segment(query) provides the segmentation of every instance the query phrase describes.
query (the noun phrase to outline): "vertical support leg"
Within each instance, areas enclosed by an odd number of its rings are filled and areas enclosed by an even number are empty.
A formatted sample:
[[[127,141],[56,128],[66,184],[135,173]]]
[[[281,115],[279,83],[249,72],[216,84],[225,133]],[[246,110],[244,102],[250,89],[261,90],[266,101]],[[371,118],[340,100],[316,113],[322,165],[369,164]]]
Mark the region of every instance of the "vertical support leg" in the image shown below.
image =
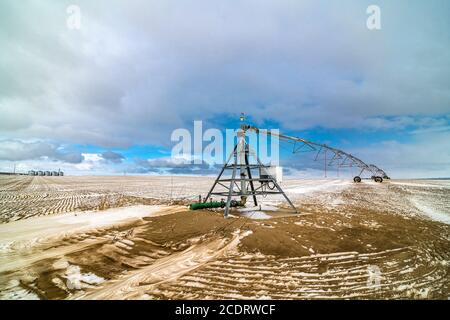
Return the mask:
[[[231,203],[232,193],[233,195],[233,190],[235,182],[236,173],[237,169],[237,155],[235,151],[234,154],[234,163],[232,175],[229,189],[229,193],[227,199],[226,205],[224,213],[224,218],[227,218],[228,216],[229,211]]]
[[[246,202],[247,195],[246,168],[245,164],[246,148],[246,144],[245,131],[240,130],[237,134],[238,140],[237,154],[239,166],[240,180],[240,193],[242,201]]]
[[[254,205],[256,206],[258,205],[255,192],[254,184],[252,180],[252,176],[250,167],[249,166],[248,148],[248,145],[246,145],[245,162],[247,168],[247,172],[249,179],[251,190],[252,192]]]
[[[272,181],[278,190],[283,196],[294,210],[296,214],[297,212],[298,214],[298,210],[296,208],[284,192],[278,184],[275,179],[272,179]]]
[[[287,201],[296,213],[298,213],[298,210],[296,208],[284,192],[276,181],[276,180],[272,178],[272,182],[273,182],[275,186],[278,190],[283,196]],[[256,157],[256,159],[259,165],[263,166],[263,165],[260,161],[258,157]]]
[[[237,145],[236,145],[233,150],[226,162],[222,168],[219,174],[205,199],[204,202],[205,203],[208,201],[211,195],[211,194],[216,186],[222,175],[225,169],[225,168],[228,164],[235,153],[237,149]]]

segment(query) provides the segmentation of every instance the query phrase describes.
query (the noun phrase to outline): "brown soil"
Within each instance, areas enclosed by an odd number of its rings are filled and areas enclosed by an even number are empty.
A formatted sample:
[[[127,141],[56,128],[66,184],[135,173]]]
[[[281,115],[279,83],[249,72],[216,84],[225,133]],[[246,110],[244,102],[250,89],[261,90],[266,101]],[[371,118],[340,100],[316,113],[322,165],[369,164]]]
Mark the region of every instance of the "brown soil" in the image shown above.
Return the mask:
[[[394,210],[395,203],[404,198],[404,194],[394,186],[367,186],[358,186],[359,190],[339,190],[323,194],[321,198],[308,195],[295,201],[302,213],[297,215],[281,210],[272,214],[273,219],[257,220],[234,216],[224,220],[220,212],[200,211],[189,211],[177,206],[167,208],[164,215],[149,216],[120,225],[113,225],[38,241],[31,246],[0,254],[4,258],[22,260],[21,268],[4,268],[0,275],[0,298],[7,299],[36,297],[42,299],[235,299],[262,298],[285,299],[368,299],[447,299],[450,294],[450,276],[449,225],[409,214],[400,207]],[[382,207],[367,205],[376,191],[388,196]],[[342,204],[330,207],[322,202],[325,197],[346,199]],[[378,270],[376,286],[371,284],[371,270]]]

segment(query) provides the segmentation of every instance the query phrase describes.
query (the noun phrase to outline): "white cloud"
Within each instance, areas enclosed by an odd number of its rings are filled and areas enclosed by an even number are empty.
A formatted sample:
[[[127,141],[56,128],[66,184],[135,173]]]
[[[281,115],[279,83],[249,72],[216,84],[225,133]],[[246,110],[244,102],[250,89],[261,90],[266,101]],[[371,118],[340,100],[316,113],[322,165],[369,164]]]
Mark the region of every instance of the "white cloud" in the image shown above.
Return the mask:
[[[448,113],[450,101],[448,78],[449,70],[446,41],[437,31],[441,26],[435,17],[444,14],[424,4],[415,9],[431,21],[426,34],[421,27],[410,23],[410,16],[404,12],[400,4],[382,3],[384,17],[395,16],[396,25],[386,24],[386,29],[371,34],[365,27],[365,7],[358,1],[323,5],[315,1],[244,1],[239,3],[200,1],[185,3],[171,0],[142,2],[78,2],[83,14],[81,31],[65,29],[65,4],[45,4],[30,2],[27,9],[13,1],[2,4],[5,12],[16,17],[12,24],[3,26],[12,36],[0,38],[3,50],[0,60],[0,67],[10,72],[0,74],[0,82],[7,84],[0,98],[0,109],[5,116],[0,132],[5,138],[48,138],[55,135],[67,142],[98,144],[104,146],[125,146],[135,143],[167,144],[170,131],[195,119],[220,117],[224,113],[238,114],[243,110],[260,122],[266,119],[278,121],[285,127],[298,130],[318,126],[333,128],[382,128],[397,125],[381,117],[402,115]],[[405,21],[411,34],[416,30],[415,41],[407,41],[403,35]]]
[[[413,141],[406,143],[402,143],[394,140],[371,144],[364,148],[353,149],[352,152],[368,162],[376,164],[386,171],[392,178],[418,178],[441,177],[450,177],[450,131],[444,131],[442,132],[427,132],[420,135],[415,135]]]
[[[70,163],[80,163],[83,159],[81,153],[74,151],[67,151],[59,145],[43,141],[36,141],[26,142],[18,140],[0,140],[0,160],[18,161],[25,160],[32,160],[42,158],[46,158],[52,160],[58,160]]]
[[[368,31],[365,26],[367,5],[362,1],[331,2],[282,0],[200,1],[81,1],[77,2],[82,12],[81,30],[77,31],[66,29],[66,1],[54,2],[29,1],[26,6],[16,1],[1,1],[0,9],[0,138],[7,140],[58,140],[58,144],[88,144],[108,148],[129,146],[135,144],[170,145],[170,134],[173,129],[186,126],[196,119],[208,120],[212,126],[223,125],[223,118],[244,112],[260,123],[269,120],[278,122],[282,128],[297,130],[316,127],[369,129],[378,130],[417,127],[413,133],[446,131],[449,119],[438,115],[450,114],[449,57],[448,26],[447,13],[450,9],[449,1],[422,2],[380,1],[384,29],[374,32]],[[44,144],[24,150],[18,145],[3,155],[4,159],[48,156],[64,162],[77,162],[76,154],[60,154]],[[102,160],[85,159],[79,166],[92,169]],[[415,145],[401,147],[414,150]],[[437,154],[431,153],[425,161]]]

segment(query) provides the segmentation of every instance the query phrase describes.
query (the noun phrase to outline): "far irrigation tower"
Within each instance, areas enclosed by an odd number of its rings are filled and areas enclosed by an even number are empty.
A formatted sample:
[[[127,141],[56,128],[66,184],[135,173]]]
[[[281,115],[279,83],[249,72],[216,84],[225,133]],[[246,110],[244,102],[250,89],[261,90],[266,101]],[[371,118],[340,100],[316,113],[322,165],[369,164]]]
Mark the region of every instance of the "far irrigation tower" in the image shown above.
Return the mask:
[[[298,212],[294,205],[281,188],[278,183],[277,173],[280,172],[281,168],[263,164],[260,160],[255,152],[246,141],[246,133],[251,127],[244,124],[245,116],[241,113],[240,120],[241,124],[237,134],[237,142],[215,181],[208,194],[200,207],[205,208],[212,207],[223,206],[224,202],[218,203],[212,203],[211,196],[221,196],[227,199],[225,204],[224,217],[228,217],[229,211],[231,207],[236,207],[245,206],[248,197],[252,197],[254,205],[258,206],[257,196],[272,194],[280,194],[284,197],[295,212]],[[226,171],[231,172],[231,178],[223,177]],[[218,185],[222,186],[226,190],[215,190]],[[255,178],[251,171],[258,171]],[[239,197],[240,201],[233,200],[232,197]]]

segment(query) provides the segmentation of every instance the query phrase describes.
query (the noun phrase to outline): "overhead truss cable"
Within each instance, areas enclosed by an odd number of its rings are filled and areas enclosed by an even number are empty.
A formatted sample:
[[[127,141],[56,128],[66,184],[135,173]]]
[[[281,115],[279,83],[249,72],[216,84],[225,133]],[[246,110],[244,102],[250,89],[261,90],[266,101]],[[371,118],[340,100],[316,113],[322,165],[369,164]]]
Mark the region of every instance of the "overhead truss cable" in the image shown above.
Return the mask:
[[[266,130],[261,130],[255,126],[246,125],[245,129],[254,132],[258,134],[263,133],[277,138],[282,141],[294,142],[294,147],[292,151],[293,153],[306,152],[316,152],[314,160],[316,161],[320,161],[324,160],[326,170],[327,166],[336,166],[337,168],[348,167],[356,167],[360,169],[360,171],[358,175],[354,177],[354,182],[361,182],[361,177],[364,172],[368,172],[372,174],[371,177],[375,182],[381,182],[385,179],[390,179],[386,172],[373,164],[367,164],[363,161],[355,156],[344,151],[327,145],[307,140],[302,138],[290,136]],[[327,157],[328,150],[332,152],[331,157]]]

